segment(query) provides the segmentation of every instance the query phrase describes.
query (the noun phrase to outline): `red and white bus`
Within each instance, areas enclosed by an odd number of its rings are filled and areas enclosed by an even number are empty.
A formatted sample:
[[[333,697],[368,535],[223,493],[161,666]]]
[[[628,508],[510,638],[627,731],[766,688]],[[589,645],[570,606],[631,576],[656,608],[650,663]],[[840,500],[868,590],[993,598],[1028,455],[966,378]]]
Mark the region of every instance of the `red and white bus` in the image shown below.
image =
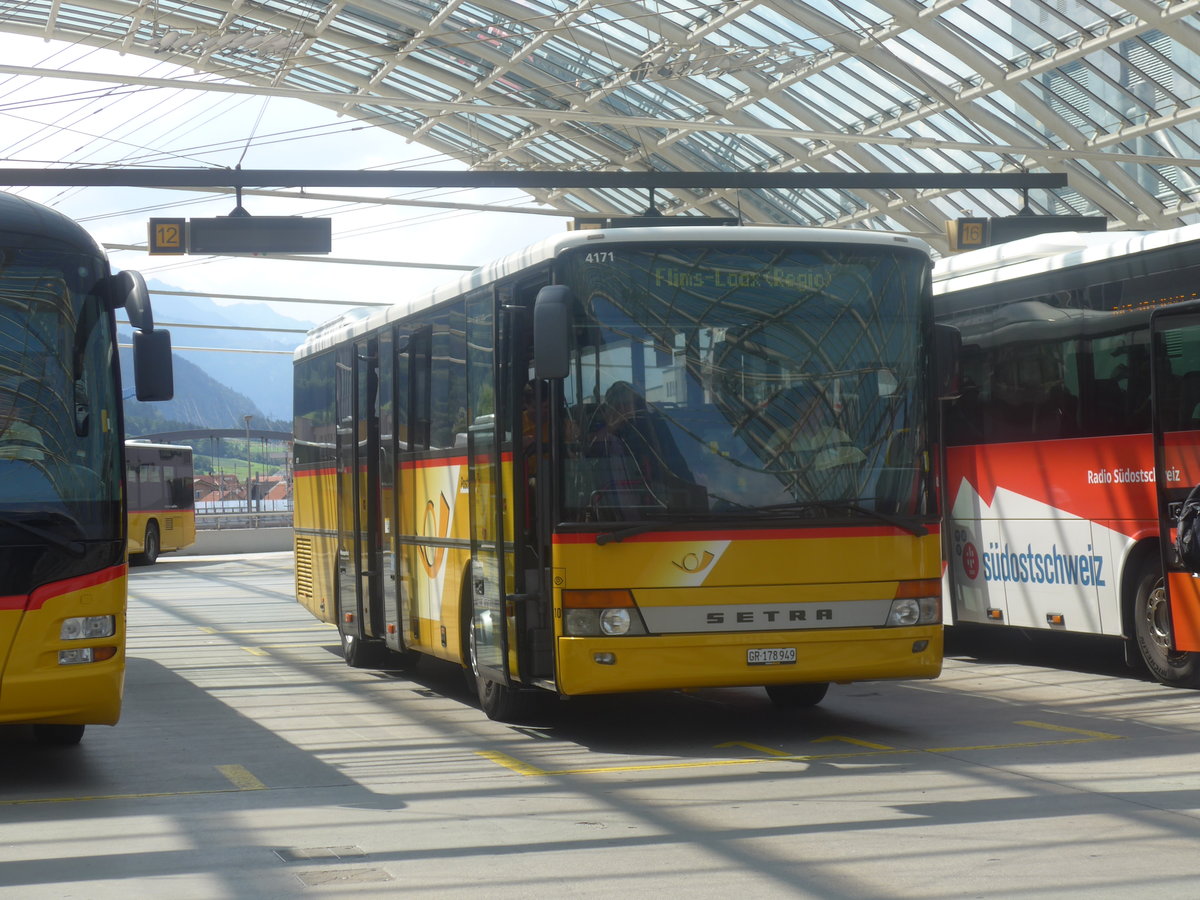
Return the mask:
[[[1163,232],[1043,235],[942,260],[935,269],[935,316],[962,333],[960,394],[945,407],[945,456],[947,585],[954,622],[1123,637],[1131,662],[1140,657],[1155,678],[1166,684],[1200,688],[1200,600],[1189,573],[1181,573],[1173,548],[1174,518],[1184,497],[1200,480],[1197,436],[1200,389],[1200,315],[1186,302],[1200,297],[1200,225]]]

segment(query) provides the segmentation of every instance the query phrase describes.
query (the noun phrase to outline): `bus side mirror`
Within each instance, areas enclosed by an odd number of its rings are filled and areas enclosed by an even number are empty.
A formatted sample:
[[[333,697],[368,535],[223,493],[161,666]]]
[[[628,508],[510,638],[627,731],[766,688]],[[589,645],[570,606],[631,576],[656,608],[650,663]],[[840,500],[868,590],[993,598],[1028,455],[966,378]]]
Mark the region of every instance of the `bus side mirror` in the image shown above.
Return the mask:
[[[142,275],[136,271],[124,270],[111,277],[110,305],[112,309],[125,308],[132,327],[147,332],[153,332],[154,326],[151,305],[148,289]]]
[[[165,401],[173,399],[173,370],[170,333],[161,329],[152,331],[135,331],[133,335],[133,353],[134,375],[137,400],[146,402]]]
[[[533,315],[533,360],[535,377],[539,379],[562,379],[569,373],[569,346],[571,297],[569,289],[562,285],[549,285],[540,289],[535,300]]]
[[[937,397],[941,400],[955,399],[960,393],[959,365],[961,353],[961,333],[957,328],[942,324],[934,324],[934,357]]]

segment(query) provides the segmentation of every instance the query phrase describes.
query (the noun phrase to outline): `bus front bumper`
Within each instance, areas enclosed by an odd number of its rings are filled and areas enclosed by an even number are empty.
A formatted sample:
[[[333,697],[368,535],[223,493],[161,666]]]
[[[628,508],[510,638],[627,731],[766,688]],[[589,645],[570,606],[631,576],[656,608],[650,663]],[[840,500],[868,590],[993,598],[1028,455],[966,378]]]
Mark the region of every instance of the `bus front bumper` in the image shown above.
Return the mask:
[[[806,632],[763,632],[728,634],[690,634],[628,637],[558,637],[558,689],[564,695],[818,682],[848,683],[858,681],[935,678],[941,673],[943,654],[943,626],[930,626]],[[758,664],[750,658],[779,655],[748,652],[752,650],[779,649],[786,651],[795,648],[795,662]]]

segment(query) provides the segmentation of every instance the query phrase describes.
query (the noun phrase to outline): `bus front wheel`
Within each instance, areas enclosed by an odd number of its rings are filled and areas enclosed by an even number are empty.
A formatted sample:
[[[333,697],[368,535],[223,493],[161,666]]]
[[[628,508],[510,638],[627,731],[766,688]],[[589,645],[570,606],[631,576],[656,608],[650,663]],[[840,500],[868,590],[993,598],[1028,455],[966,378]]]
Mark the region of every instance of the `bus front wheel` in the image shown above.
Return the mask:
[[[468,630],[468,651],[470,678],[474,685],[482,711],[491,719],[504,722],[517,722],[529,714],[530,702],[528,694],[512,687],[492,680],[482,674],[479,661],[480,634],[488,627],[472,601]]]
[[[829,683],[812,683],[781,685],[768,685],[765,689],[769,698],[775,706],[781,709],[811,707],[820,703],[828,691]]]
[[[1149,566],[1140,573],[1134,600],[1134,616],[1135,636],[1143,662],[1153,677],[1164,685],[1193,688],[1200,687],[1200,653],[1172,651],[1173,641],[1168,602],[1162,572],[1155,566]]]
[[[81,724],[40,724],[32,726],[35,741],[44,746],[70,746],[78,744],[82,739],[86,726]]]

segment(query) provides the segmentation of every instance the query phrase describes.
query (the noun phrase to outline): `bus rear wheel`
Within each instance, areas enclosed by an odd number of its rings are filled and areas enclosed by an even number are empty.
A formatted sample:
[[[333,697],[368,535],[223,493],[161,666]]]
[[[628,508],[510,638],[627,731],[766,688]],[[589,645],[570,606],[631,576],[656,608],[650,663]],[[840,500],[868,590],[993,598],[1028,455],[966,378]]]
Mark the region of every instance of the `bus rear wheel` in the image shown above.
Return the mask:
[[[1140,574],[1134,599],[1134,624],[1135,636],[1143,662],[1153,677],[1164,685],[1192,688],[1200,688],[1200,653],[1172,651],[1173,640],[1168,603],[1163,575],[1155,565],[1144,569]]]
[[[353,668],[363,668],[387,671],[410,671],[416,668],[421,655],[413,650],[401,651],[394,650],[378,639],[363,639],[345,633],[341,635],[343,656],[347,665]]]
[[[826,694],[829,688],[829,682],[823,683],[812,683],[781,685],[768,685],[765,689],[769,698],[775,706],[781,709],[811,707],[819,704]]]
[[[153,566],[157,560],[160,550],[160,542],[158,526],[156,522],[151,522],[147,525],[143,541],[143,553],[132,555],[131,560],[135,565],[144,566]]]

